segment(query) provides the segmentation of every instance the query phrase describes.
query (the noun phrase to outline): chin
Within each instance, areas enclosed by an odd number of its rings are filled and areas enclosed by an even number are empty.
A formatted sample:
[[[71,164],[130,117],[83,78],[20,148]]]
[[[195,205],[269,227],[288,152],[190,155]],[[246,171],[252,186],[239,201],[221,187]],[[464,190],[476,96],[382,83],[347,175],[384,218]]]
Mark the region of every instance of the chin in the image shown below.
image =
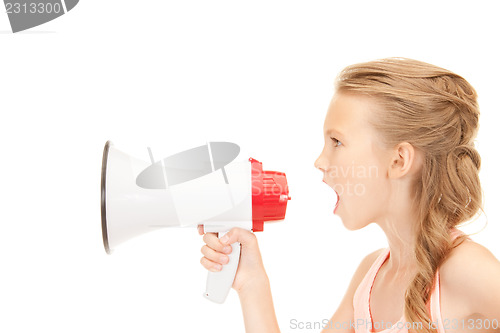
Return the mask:
[[[337,214],[342,221],[343,224],[346,229],[350,231],[354,231],[362,229],[371,223],[366,223],[365,221],[361,221],[357,220],[357,221],[347,218],[343,218],[343,217]]]
[[[367,225],[355,226],[349,225],[345,223],[344,224],[345,228],[350,231],[354,231],[359,230],[365,227]]]

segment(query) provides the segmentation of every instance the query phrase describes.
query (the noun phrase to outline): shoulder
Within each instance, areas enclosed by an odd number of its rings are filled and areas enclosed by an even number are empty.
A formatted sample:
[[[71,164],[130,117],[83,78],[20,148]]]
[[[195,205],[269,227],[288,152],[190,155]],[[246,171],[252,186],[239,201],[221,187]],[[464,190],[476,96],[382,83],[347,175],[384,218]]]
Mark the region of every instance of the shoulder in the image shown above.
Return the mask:
[[[353,320],[353,301],[354,295],[359,285],[368,271],[375,261],[385,249],[380,249],[367,255],[360,263],[351,279],[350,283],[346,292],[337,310],[332,318],[332,322],[348,322],[349,320]]]
[[[385,251],[387,251],[387,248],[381,248],[371,253],[364,257],[365,258],[361,261],[360,266],[368,266],[368,270],[370,267],[381,254]]]
[[[459,298],[467,305],[470,313],[480,313],[486,315],[499,315],[500,311],[492,309],[500,309],[500,287],[498,283],[500,279],[500,263],[496,257],[485,247],[472,241],[465,241],[452,250],[450,254],[439,269],[440,273],[440,285]]]
[[[496,281],[500,280],[500,263],[496,257],[485,247],[472,241],[464,241],[464,242],[452,250],[450,254],[439,269],[442,282],[454,283],[463,282],[488,282],[492,274],[498,274]]]
[[[353,281],[357,282],[356,285],[360,285],[359,284],[369,270],[376,260],[383,252],[388,250],[385,248],[381,248],[371,253],[364,257],[362,261],[360,263],[353,277]]]
[[[352,303],[352,298],[356,290],[363,279],[373,264],[380,255],[386,250],[382,248],[371,253],[364,257],[362,261],[361,261],[352,277],[347,291],[347,295],[351,295],[348,297],[351,298],[351,305]]]

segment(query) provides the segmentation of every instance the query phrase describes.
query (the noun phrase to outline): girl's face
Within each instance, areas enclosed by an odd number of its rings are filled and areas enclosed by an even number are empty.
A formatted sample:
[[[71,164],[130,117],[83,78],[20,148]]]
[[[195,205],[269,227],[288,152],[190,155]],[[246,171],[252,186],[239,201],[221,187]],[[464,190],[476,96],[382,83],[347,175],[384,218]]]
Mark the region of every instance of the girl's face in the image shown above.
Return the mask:
[[[376,116],[376,105],[373,100],[365,96],[342,92],[337,92],[332,99],[324,123],[324,135],[325,143],[322,151],[314,166],[323,172],[326,184],[334,189],[338,197],[337,205],[334,211],[342,220],[346,228],[352,230],[359,229],[381,218],[388,204],[390,188],[387,173],[390,159],[389,150],[383,148],[382,143],[374,129],[368,122],[368,118]]]

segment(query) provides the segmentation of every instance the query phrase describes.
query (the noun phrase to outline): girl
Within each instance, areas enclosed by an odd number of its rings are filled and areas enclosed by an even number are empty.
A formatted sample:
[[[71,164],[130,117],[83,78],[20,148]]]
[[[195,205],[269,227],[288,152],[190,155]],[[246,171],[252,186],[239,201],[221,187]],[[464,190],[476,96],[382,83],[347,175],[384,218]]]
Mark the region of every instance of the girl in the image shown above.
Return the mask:
[[[337,331],[363,333],[378,332],[500,332],[500,262],[484,247],[472,241],[455,227],[472,218],[482,209],[482,193],[479,178],[480,158],[473,141],[477,133],[479,113],[476,91],[464,78],[449,71],[426,63],[404,58],[391,58],[348,66],[340,73],[336,81],[336,90],[329,107],[324,124],[325,145],[314,166],[324,174],[324,182],[337,191],[338,201],[334,213],[338,215],[347,229],[356,230],[376,222],[386,235],[389,246],[366,256],[357,269],[339,307],[323,332]],[[263,266],[255,234],[235,227],[220,241],[215,234],[204,234],[201,263],[207,270],[218,271],[228,260],[229,243],[241,242],[241,258],[233,286],[240,298],[247,333],[279,332],[267,276]],[[353,167],[364,172],[343,172]],[[354,186],[362,191],[347,191]]]

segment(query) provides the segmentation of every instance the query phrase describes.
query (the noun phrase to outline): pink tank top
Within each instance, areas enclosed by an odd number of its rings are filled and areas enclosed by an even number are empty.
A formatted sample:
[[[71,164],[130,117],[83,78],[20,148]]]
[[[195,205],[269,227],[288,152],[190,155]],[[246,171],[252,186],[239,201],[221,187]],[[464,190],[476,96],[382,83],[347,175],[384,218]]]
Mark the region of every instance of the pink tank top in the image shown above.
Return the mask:
[[[390,253],[389,248],[386,248],[379,256],[372,265],[359,285],[355,292],[353,300],[354,316],[354,325],[356,333],[370,333],[376,331],[379,333],[408,333],[408,328],[411,328],[411,323],[407,323],[403,314],[397,323],[388,323],[384,322],[378,323],[373,323],[371,316],[370,305],[370,297],[372,288],[377,274],[380,268],[387,259]],[[440,298],[439,269],[436,273],[434,287],[431,293],[430,300],[427,307],[430,311],[431,319],[433,327],[436,328],[438,333],[445,333],[440,310]],[[455,228],[451,230],[451,237],[453,239],[464,233]]]

